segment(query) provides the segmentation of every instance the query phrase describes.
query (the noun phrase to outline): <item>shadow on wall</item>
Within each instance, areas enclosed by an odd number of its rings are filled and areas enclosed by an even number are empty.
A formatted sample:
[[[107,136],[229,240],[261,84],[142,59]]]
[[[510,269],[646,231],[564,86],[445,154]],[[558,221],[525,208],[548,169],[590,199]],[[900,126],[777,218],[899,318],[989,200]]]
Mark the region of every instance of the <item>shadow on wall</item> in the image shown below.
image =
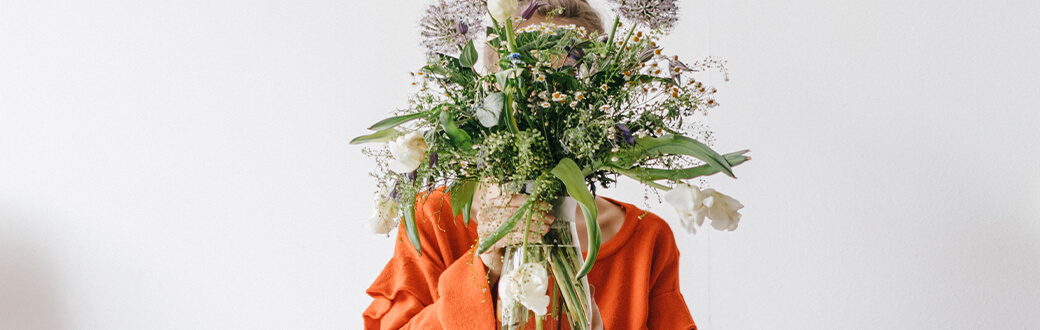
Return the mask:
[[[33,245],[31,239],[10,227],[10,224],[29,223],[30,219],[19,219],[9,214],[0,213],[0,329],[63,329],[63,319],[54,283],[51,279],[48,262],[45,254],[40,252],[38,247]]]

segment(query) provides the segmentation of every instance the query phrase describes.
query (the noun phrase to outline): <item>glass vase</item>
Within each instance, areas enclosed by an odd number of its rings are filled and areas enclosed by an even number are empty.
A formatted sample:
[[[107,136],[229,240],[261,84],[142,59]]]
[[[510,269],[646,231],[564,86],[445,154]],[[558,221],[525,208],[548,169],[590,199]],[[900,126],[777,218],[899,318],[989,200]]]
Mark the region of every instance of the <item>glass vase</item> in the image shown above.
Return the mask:
[[[497,314],[500,326],[502,330],[525,329],[589,329],[591,324],[591,299],[587,278],[576,279],[575,276],[584,263],[578,238],[575,217],[577,202],[571,198],[564,196],[553,203],[554,222],[541,242],[507,247],[504,252],[503,268],[499,286],[506,285],[502,280],[507,280],[505,274],[509,274],[526,264],[533,263],[544,268],[548,276],[546,294],[549,298],[549,304],[544,315],[537,315],[518,301],[504,301],[500,295]]]

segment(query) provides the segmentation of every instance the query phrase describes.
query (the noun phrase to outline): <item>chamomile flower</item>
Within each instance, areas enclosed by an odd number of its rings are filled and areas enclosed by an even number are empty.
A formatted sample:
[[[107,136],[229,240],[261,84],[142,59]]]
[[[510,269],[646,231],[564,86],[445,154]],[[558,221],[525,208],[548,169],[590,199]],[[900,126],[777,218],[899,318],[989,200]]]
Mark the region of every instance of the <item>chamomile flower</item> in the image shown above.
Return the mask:
[[[562,93],[558,92],[554,92],[552,95],[552,100],[555,102],[563,102],[566,100],[566,96]]]

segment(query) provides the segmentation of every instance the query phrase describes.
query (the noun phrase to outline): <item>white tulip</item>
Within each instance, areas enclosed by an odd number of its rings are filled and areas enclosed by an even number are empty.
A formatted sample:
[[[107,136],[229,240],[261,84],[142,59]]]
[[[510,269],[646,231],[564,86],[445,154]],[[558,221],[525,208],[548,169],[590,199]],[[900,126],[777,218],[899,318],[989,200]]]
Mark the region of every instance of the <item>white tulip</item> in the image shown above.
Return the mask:
[[[537,315],[545,315],[551,298],[547,295],[549,281],[547,271],[541,264],[535,263],[526,263],[510,272],[503,274],[499,282],[499,296],[503,301],[507,305],[518,302]]]
[[[706,196],[698,187],[684,183],[680,183],[671,190],[665,193],[664,199],[675,208],[679,216],[682,227],[692,234],[696,233],[696,227],[702,225],[704,219],[707,215],[707,210],[704,206],[703,201]]]
[[[398,204],[392,199],[381,196],[375,201],[373,214],[364,225],[372,232],[378,234],[385,234],[387,233],[397,226],[397,213],[396,211]]]
[[[517,0],[488,0],[487,3],[489,13],[497,22],[502,23],[511,18],[517,10],[519,5]]]
[[[681,183],[666,193],[664,197],[667,202],[674,206],[679,216],[683,228],[692,234],[696,232],[696,227],[701,226],[706,217],[712,220],[712,227],[718,230],[726,230],[731,231],[735,230],[741,217],[738,211],[744,206],[735,199],[709,188],[702,191],[697,187],[685,183]]]
[[[387,143],[393,159],[390,160],[388,165],[392,171],[403,174],[411,172],[417,169],[425,156],[426,152],[429,148],[422,135],[418,132],[411,132]]]
[[[736,229],[741,216],[738,210],[744,206],[735,199],[727,195],[717,192],[712,189],[708,189],[704,191],[710,194],[710,201],[705,203],[708,210],[707,217],[712,220],[712,227],[718,230],[723,230],[732,231]]]

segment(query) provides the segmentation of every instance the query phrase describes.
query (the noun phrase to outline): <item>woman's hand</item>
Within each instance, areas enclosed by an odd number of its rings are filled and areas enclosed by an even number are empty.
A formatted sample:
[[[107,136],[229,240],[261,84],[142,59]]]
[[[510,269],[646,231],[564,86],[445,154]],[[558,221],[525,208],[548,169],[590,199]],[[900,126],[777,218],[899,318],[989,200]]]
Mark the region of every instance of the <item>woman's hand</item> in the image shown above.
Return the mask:
[[[474,204],[475,210],[473,214],[478,226],[478,234],[483,240],[504,224],[519,208],[528,199],[527,195],[519,195],[503,194],[496,186],[492,185],[479,191]],[[549,226],[554,220],[554,216],[550,214],[541,212],[534,212],[528,224],[529,231],[525,230],[523,219],[516,227],[497,242],[486,252],[480,255],[482,261],[488,269],[489,285],[494,286],[501,274],[502,266],[502,249],[507,246],[522,244],[526,235],[528,242],[533,243],[539,242],[544,234],[548,232]],[[532,209],[548,210],[551,206],[544,202],[539,202],[543,204]]]

